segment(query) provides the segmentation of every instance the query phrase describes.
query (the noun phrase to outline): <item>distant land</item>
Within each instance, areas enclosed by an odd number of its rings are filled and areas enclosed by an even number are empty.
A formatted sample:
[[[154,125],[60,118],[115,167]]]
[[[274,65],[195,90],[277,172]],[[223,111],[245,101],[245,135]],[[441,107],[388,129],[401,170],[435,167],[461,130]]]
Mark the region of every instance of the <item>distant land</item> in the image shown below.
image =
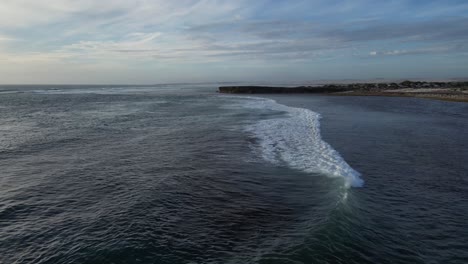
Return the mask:
[[[390,96],[413,97],[417,97],[464,102],[468,102],[468,81],[460,82],[436,82],[414,81],[405,81],[398,83],[360,83],[338,84],[329,84],[317,86],[280,87],[270,86],[223,86],[219,87],[219,93],[242,94],[292,94],[297,93],[320,94],[342,96]]]

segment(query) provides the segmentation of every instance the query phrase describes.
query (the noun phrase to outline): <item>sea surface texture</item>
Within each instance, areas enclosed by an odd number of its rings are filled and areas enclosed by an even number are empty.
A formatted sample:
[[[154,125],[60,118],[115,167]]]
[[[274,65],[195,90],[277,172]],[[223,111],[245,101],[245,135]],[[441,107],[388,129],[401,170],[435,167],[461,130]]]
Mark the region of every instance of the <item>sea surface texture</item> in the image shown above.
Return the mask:
[[[42,264],[49,263],[159,263],[164,264],[191,263],[265,263],[468,263],[468,104],[412,98],[305,96],[292,95],[249,97],[218,94],[214,85],[161,85],[148,87],[111,86],[0,86],[0,263]]]

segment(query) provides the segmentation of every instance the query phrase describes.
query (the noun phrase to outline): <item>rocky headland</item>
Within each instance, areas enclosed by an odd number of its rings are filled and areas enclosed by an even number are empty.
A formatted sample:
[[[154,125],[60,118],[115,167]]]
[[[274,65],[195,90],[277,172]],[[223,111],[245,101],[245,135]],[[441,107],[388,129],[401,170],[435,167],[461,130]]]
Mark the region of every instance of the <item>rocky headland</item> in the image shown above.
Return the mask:
[[[340,84],[330,84],[319,86],[280,87],[264,86],[225,86],[219,87],[219,92],[223,93],[238,94],[294,94],[299,93],[335,95],[340,96],[392,96],[419,97],[455,101],[468,102],[468,82],[435,82],[413,81],[404,81],[399,83],[362,83]]]

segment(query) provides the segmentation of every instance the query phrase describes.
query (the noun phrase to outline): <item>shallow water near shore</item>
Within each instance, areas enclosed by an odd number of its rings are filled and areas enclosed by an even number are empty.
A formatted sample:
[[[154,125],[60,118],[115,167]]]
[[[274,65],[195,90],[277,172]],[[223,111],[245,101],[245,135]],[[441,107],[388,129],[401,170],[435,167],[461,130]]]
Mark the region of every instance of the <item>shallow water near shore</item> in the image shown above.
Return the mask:
[[[464,263],[468,256],[468,188],[466,174],[468,170],[468,104],[408,98],[272,95],[260,97],[247,97],[218,94],[214,85],[163,85],[152,87],[0,87],[0,263]]]

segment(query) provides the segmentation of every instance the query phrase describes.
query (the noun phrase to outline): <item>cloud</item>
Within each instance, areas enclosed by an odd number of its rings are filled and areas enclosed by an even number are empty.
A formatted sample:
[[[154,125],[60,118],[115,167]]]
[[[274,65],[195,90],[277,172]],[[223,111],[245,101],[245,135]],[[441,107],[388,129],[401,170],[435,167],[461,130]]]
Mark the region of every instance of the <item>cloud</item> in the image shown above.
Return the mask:
[[[374,22],[370,24],[366,24],[349,26],[344,26],[340,28],[333,29],[322,32],[323,36],[329,37],[343,41],[356,42],[391,40],[414,41],[439,41],[468,40],[468,18],[452,18],[450,19],[424,20],[423,21],[399,22],[399,23],[384,21]]]
[[[402,22],[397,23],[374,19],[349,22],[344,22],[333,24],[326,24],[322,22],[312,22],[280,20],[254,21],[229,21],[219,22],[194,26],[187,30],[187,34],[216,37],[218,38],[227,32],[233,35],[247,37],[257,37],[263,39],[295,39],[318,38],[347,42],[357,42],[391,40],[419,41],[428,40],[434,41],[453,40],[464,40],[468,39],[468,18],[448,18],[443,19]]]
[[[240,0],[235,2],[229,1],[207,0],[184,0],[174,1],[154,0],[150,1],[144,0],[136,0],[132,1],[124,0],[102,0],[98,1],[92,0],[2,0],[0,3],[0,29],[35,27],[57,23],[61,23],[65,27],[70,26],[79,28],[79,24],[93,25],[100,28],[112,27],[119,26],[118,30],[134,29],[138,27],[142,27],[164,23],[173,23],[180,19],[190,23],[196,21],[200,22],[207,21],[211,19],[224,17],[228,13],[235,12],[245,0]]]
[[[350,50],[374,43],[386,41],[398,46],[413,45],[424,45],[428,42],[437,43],[462,43],[468,39],[468,18],[453,18],[449,19],[440,19],[432,21],[414,21],[406,23],[401,22],[397,23],[373,19],[370,24],[368,20],[360,20],[347,23],[327,24],[317,22],[285,20],[239,21],[224,21],[207,24],[197,25],[186,29],[186,34],[192,38],[200,40],[211,44],[206,47],[219,52],[216,56],[222,56],[235,57],[233,56],[270,59],[277,58],[282,54],[286,57],[308,59],[312,58],[321,53]],[[457,48],[439,48],[431,50],[420,48],[415,51],[399,50],[383,52],[374,51],[369,55],[406,55],[439,53],[448,52],[446,53],[461,51]]]
[[[437,1],[433,0],[421,1],[394,0],[383,3],[369,0],[346,1],[342,0],[319,0],[315,1],[301,0],[282,1],[264,0],[253,1],[241,0],[236,1],[220,0],[180,0],[176,1],[154,0],[1,0],[0,8],[0,66],[7,67],[7,63],[27,64],[52,63],[63,65],[90,65],[105,62],[124,67],[155,67],[160,65],[215,64],[226,66],[252,62],[267,66],[277,63],[284,65],[309,65],[326,60],[339,65],[344,60],[356,63],[366,57],[414,56],[418,55],[431,56],[437,54],[459,54],[467,52],[464,44],[468,39],[468,5],[457,0]]]
[[[153,49],[154,45],[153,44],[155,40],[161,37],[162,33],[158,32],[146,33],[137,32],[129,34],[119,41],[82,41],[69,45],[64,46],[61,50],[70,51],[86,52],[105,51],[128,50],[148,50]]]
[[[457,53],[464,52],[468,52],[468,45],[464,44],[455,44],[457,45],[441,46],[437,46],[421,48],[404,50],[398,50],[376,51],[372,51],[368,54],[371,56],[396,56],[413,55],[417,55],[440,54],[445,54],[457,52]]]
[[[0,33],[0,42],[6,42],[15,41],[16,39],[16,38],[9,36],[5,35],[1,35]]]
[[[9,35],[4,35],[0,34],[0,55],[1,55],[3,50],[7,50],[10,45],[16,41],[17,41],[17,39],[13,37],[7,36]]]
[[[183,0],[175,2],[162,1],[90,0],[38,0],[34,1],[20,0],[3,0],[0,7],[0,27],[37,27],[43,24],[61,23],[63,32],[51,32],[59,35],[49,37],[56,42],[60,40],[60,36],[69,43],[54,47],[56,52],[76,52],[101,59],[104,54],[115,52],[142,58],[141,54],[149,54],[156,58],[168,58],[215,57],[225,56],[233,59],[235,53],[245,59],[249,54],[256,58],[274,58],[281,54],[288,54],[287,57],[315,57],[318,51],[330,51],[358,48],[365,43],[380,41],[418,42],[423,41],[465,41],[468,37],[468,18],[460,17],[446,19],[395,22],[382,19],[365,17],[357,19],[353,15],[348,18],[331,20],[305,18],[308,9],[317,8],[316,15],[322,17],[326,14],[334,16],[356,11],[364,5],[373,6],[372,2],[363,0],[356,2],[344,4],[340,1],[311,3],[307,1],[295,1],[287,4],[268,1],[259,1],[255,5],[243,0],[237,2],[216,0]],[[265,18],[252,16],[252,12],[258,12],[260,7],[270,14]],[[385,6],[390,9],[402,4],[400,0]],[[297,16],[304,19],[295,19],[295,11]],[[279,18],[271,19],[273,14]]]

